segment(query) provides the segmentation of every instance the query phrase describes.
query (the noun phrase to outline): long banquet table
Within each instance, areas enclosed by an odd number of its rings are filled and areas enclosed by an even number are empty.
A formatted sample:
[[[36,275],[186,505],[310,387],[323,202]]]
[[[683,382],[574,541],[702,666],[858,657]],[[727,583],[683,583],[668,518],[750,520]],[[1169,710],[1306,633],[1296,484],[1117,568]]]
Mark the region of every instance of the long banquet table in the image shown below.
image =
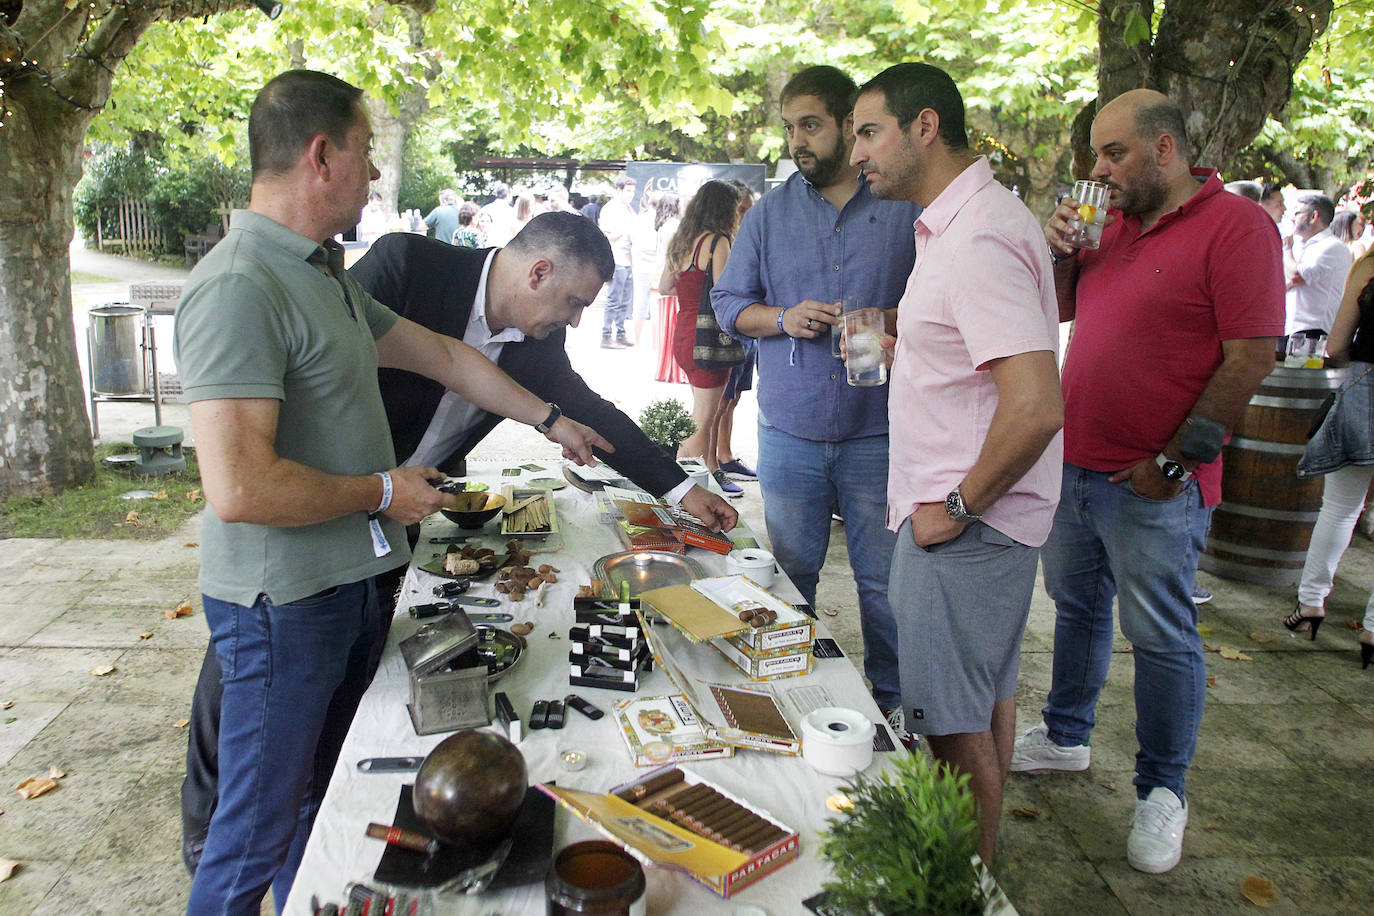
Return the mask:
[[[635,767],[617,729],[611,707],[631,693],[568,685],[569,629],[573,623],[572,602],[578,585],[590,582],[596,559],[623,549],[611,526],[599,520],[594,497],[570,486],[554,492],[559,533],[548,540],[562,548],[534,556],[532,564],[549,563],[561,570],[540,608],[529,598],[494,609],[534,623],[525,657],[491,688],[507,693],[524,721],[533,702],[578,693],[608,713],[595,722],[569,709],[563,730],[527,730],[520,745],[532,783],[554,780],[561,786],[600,794],[649,771]],[[435,601],[431,588],[443,580],[416,567],[446,547],[428,543],[428,537],[461,533],[438,514],[425,521],[379,671],[363,699],[341,753],[286,907],[287,916],[311,916],[311,897],[342,903],[350,880],[370,884],[384,845],[364,835],[368,822],[391,823],[401,786],[414,781],[415,773],[364,774],[355,765],[364,758],[425,755],[446,735],[417,736],[408,717],[409,677],[397,645],[421,625],[406,614],[410,605]],[[752,905],[769,914],[806,913],[800,901],[820,891],[830,872],[818,853],[818,836],[830,814],[824,804],[844,780],[820,774],[801,758],[741,749],[730,759],[686,762],[683,766],[767,811],[800,833],[801,857],[724,901],[682,873],[646,867],[648,912],[654,914],[725,912]],[[803,684],[823,684],[836,705],[857,709],[878,724],[882,718],[851,658],[816,658],[812,674],[770,682],[779,690]],[[545,894],[542,882],[519,888],[467,897],[446,895],[435,913],[509,914],[545,912]],[[559,465],[513,477],[501,477],[501,464],[472,461],[468,478],[486,481],[493,489],[539,477],[559,476]],[[554,850],[583,839],[601,838],[595,829],[559,806],[555,817]],[[638,696],[666,695],[677,691],[658,667],[640,676]],[[725,574],[725,557],[696,548],[687,551],[711,575]],[[587,754],[586,769],[571,773],[560,767],[558,752],[571,746]],[[800,594],[781,574],[770,590],[785,601],[800,602]],[[504,542],[495,519],[483,528],[481,544],[499,548]],[[468,594],[495,597],[494,579],[474,583]],[[895,758],[893,753],[877,753],[867,772],[873,775]],[[822,617],[816,636],[827,636]],[[741,527],[734,536],[751,534]]]

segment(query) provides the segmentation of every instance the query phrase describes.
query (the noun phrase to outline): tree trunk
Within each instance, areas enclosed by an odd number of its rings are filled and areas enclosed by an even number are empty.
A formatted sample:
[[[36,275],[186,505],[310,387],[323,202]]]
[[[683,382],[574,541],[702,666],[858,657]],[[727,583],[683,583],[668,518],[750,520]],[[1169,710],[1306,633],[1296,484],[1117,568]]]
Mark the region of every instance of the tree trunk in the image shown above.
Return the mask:
[[[5,103],[11,113],[0,131],[0,329],[0,436],[0,495],[39,495],[85,481],[94,474],[93,447],[77,353],[71,301],[68,247],[74,232],[72,193],[80,174],[81,143],[93,112],[80,111],[44,88],[36,76],[5,81]]]
[[[1130,11],[1138,10],[1148,23],[1154,5],[1148,0],[1103,0],[1099,8],[1099,106],[1130,89],[1149,86],[1166,94],[1184,110],[1193,164],[1227,169],[1233,156],[1257,136],[1267,116],[1280,112],[1291,96],[1293,71],[1307,53],[1315,37],[1327,28],[1333,0],[1171,0],[1166,4],[1154,35],[1128,47],[1125,31]]]
[[[403,171],[403,158],[405,143],[410,128],[401,119],[392,114],[385,100],[367,97],[366,102],[374,134],[374,162],[381,176],[373,185],[373,189],[381,196],[384,210],[393,213],[397,212],[399,193]]]

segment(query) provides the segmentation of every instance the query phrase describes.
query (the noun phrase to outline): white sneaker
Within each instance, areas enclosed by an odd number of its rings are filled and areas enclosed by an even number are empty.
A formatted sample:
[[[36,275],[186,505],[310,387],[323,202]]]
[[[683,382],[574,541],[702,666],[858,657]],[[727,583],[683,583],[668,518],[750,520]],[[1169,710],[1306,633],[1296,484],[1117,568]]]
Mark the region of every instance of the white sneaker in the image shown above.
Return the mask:
[[[1155,787],[1145,799],[1137,801],[1127,845],[1127,862],[1138,871],[1155,874],[1167,872],[1178,864],[1181,858],[1183,837],[1188,818],[1187,803],[1182,801],[1167,787]]]
[[[1064,747],[1053,742],[1049,737],[1047,727],[1043,722],[1028,731],[1015,741],[1009,769],[1014,772],[1057,771],[1075,772],[1089,769],[1091,750],[1087,745]]]
[[[881,710],[889,727],[900,743],[909,751],[916,751],[919,747],[919,737],[906,729],[904,713],[902,706],[897,706],[889,709]]]

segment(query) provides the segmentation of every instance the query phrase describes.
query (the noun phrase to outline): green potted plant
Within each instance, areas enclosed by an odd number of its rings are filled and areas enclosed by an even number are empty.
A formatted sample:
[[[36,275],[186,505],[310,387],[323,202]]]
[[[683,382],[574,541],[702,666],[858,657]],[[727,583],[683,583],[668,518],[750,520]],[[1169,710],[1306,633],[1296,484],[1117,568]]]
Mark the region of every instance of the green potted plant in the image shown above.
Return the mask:
[[[639,425],[649,439],[665,449],[670,457],[675,457],[679,444],[696,432],[696,425],[690,414],[677,399],[661,399],[650,404],[640,413]]]
[[[953,914],[995,912],[1004,899],[976,855],[979,830],[974,801],[967,788],[968,776],[952,774],[944,765],[934,765],[922,753],[902,754],[896,765],[871,778],[859,772],[842,789],[849,804],[822,835],[821,853],[832,867],[836,879],[826,884],[826,911],[861,916],[895,916],[899,914]]]

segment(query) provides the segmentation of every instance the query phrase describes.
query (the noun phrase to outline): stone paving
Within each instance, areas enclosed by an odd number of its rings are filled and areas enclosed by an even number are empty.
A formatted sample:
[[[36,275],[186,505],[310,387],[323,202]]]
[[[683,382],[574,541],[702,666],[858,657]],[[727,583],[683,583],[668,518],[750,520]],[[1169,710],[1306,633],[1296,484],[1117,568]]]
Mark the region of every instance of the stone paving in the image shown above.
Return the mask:
[[[1163,877],[1135,873],[1125,862],[1124,847],[1133,801],[1132,657],[1121,638],[1099,709],[1092,769],[1082,774],[1013,775],[1009,783],[996,874],[1011,900],[1023,914],[1238,914],[1255,908],[1239,895],[1242,880],[1250,874],[1272,880],[1279,895],[1269,912],[1315,914],[1373,912],[1374,804],[1367,786],[1374,749],[1374,670],[1361,671],[1351,620],[1359,616],[1374,579],[1374,547],[1360,535],[1344,560],[1317,642],[1289,635],[1278,622],[1294,602],[1291,590],[1259,587],[1202,576],[1217,598],[1200,610],[1209,645],[1240,648],[1252,661],[1229,661],[1209,652],[1208,671],[1213,677],[1190,787],[1191,818],[1182,864]],[[12,786],[53,766],[66,772],[57,789],[34,800],[0,795],[0,857],[24,863],[10,880],[0,884],[0,914],[175,913],[184,910],[188,881],[180,862],[177,794],[183,768],[184,718],[207,635],[196,586],[198,519],[158,542],[10,540],[0,545],[0,704],[14,703],[0,714],[0,784]],[[570,339],[575,361],[592,386],[634,414],[652,397],[687,395],[683,388],[650,382],[651,348],[605,354],[596,347],[600,315],[592,315]],[[1038,587],[1025,640],[1018,703],[1022,729],[1036,723],[1049,680],[1054,610]],[[859,648],[856,603],[840,526],[836,524],[818,604],[840,612],[826,621],[852,656]],[[547,441],[506,423],[484,445],[480,458],[552,457]],[[107,439],[152,422],[150,405],[118,405],[101,416]],[[741,457],[754,458],[752,397],[746,397],[736,428]],[[756,485],[747,485],[740,511],[758,531],[764,530]],[[162,612],[190,598],[193,615],[169,621]],[[106,664],[116,671],[101,678],[89,672]],[[113,272],[120,265],[103,263],[91,272]]]

